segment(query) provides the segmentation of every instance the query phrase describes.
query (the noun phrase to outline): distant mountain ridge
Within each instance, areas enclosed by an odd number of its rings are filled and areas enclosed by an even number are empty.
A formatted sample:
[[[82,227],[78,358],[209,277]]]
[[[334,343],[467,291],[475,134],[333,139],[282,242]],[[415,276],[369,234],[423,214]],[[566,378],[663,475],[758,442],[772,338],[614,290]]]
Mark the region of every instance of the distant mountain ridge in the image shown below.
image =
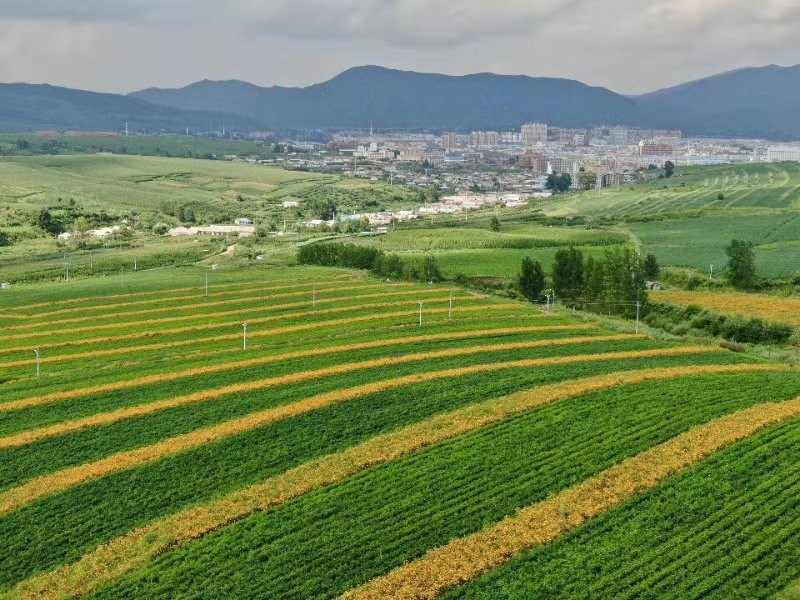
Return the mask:
[[[139,130],[155,131],[162,130],[179,131],[187,127],[207,129],[227,122],[229,127],[252,128],[258,124],[249,119],[202,112],[181,110],[163,106],[130,96],[91,92],[42,84],[15,83],[11,84],[0,84],[0,132],[21,132],[47,129],[68,130],[120,131],[124,129],[124,124],[127,120]]]
[[[228,113],[259,120],[266,126],[303,129],[365,127],[373,122],[383,128],[406,129],[517,129],[525,122],[542,121],[568,127],[586,127],[606,122],[635,124],[641,121],[637,102],[603,88],[590,87],[579,82],[561,79],[485,74],[454,76],[399,71],[373,66],[353,68],[326,82],[304,88],[260,87],[238,81],[204,81],[179,89],[153,89],[136,92],[130,96],[163,106]]]
[[[303,88],[263,87],[241,81],[200,81],[178,89],[151,88],[125,95],[101,94],[44,85],[0,84],[0,131],[29,131],[39,129],[121,130],[126,120],[138,131],[198,129],[312,129],[365,128],[372,124],[381,129],[472,130],[515,130],[526,122],[539,121],[562,127],[586,128],[599,125],[623,125],[653,128],[678,128],[690,134],[738,137],[764,137],[777,140],[800,139],[800,67],[771,66],[733,71],[640,96],[624,96],[607,89],[565,79],[483,74],[456,76],[401,71],[373,66],[352,68],[325,82]]]

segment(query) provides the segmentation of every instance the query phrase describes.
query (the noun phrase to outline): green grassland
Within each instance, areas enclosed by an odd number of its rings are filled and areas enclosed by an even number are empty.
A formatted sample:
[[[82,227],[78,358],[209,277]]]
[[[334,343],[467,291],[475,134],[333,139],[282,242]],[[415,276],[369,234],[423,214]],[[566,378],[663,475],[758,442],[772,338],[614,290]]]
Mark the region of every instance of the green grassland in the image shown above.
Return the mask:
[[[128,566],[118,578],[98,573],[79,594],[107,597],[209,597],[332,598],[457,537],[474,532],[693,427],[758,403],[783,401],[800,395],[797,372],[755,372],[756,359],[711,347],[695,347],[614,332],[565,314],[545,314],[533,305],[478,296],[451,286],[379,281],[353,271],[262,264],[216,270],[195,266],[23,286],[0,292],[0,540],[0,597],[15,597],[16,586],[93,553],[98,547],[164,518],[234,496],[237,491],[428,421],[515,393],[574,382],[576,389],[568,398],[515,414],[373,464],[265,510],[251,512],[140,561],[129,546],[119,557]],[[618,377],[647,369],[688,368],[664,380],[622,385]],[[498,247],[474,237],[475,252],[550,252],[554,247]],[[500,569],[496,574],[525,586],[538,580],[523,571]],[[599,391],[581,392],[583,379],[611,375]],[[512,240],[539,239],[537,227],[507,233]],[[718,472],[740,464],[719,459],[707,462]],[[651,512],[647,493],[639,502],[643,516]],[[568,535],[552,544],[553,553],[576,536]],[[786,578],[800,575],[797,564],[785,566]],[[742,570],[760,566],[756,558],[740,562]],[[618,241],[616,237],[576,230],[582,235]],[[464,588],[465,592],[487,585],[482,578]],[[41,377],[37,377],[34,350],[39,350]],[[550,231],[549,240],[562,240],[564,232]],[[744,370],[713,373],[737,364]],[[245,350],[242,323],[247,322],[248,341]],[[687,541],[686,553],[700,549]]]
[[[786,278],[800,273],[800,164],[796,163],[680,167],[672,179],[656,179],[646,183],[577,194],[537,203],[534,208],[550,216],[580,216],[591,222],[617,223],[636,237],[643,251],[654,253],[662,264],[689,267],[707,271],[711,263],[722,269],[727,261],[723,248],[733,239],[752,241],[756,246],[756,258],[759,275],[768,278]]]

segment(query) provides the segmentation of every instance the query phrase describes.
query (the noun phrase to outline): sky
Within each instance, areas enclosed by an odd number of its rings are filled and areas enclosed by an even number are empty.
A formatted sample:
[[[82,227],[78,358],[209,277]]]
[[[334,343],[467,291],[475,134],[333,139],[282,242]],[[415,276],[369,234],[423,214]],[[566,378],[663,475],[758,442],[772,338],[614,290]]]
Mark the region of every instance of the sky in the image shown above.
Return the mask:
[[[202,79],[240,79],[261,85],[303,86],[324,81],[350,67],[369,64],[409,70],[455,74],[486,72],[572,78],[627,94],[642,93],[737,68],[773,64],[788,66],[800,63],[800,2],[794,0],[219,0],[0,0],[0,81],[46,83],[99,91],[128,92],[151,86],[178,87]]]

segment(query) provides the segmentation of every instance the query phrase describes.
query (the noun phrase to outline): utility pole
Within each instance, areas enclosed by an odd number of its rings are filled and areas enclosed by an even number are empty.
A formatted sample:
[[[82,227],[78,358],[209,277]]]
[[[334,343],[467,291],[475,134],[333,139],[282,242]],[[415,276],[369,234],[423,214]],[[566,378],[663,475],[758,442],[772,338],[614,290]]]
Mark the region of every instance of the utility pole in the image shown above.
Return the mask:
[[[68,282],[69,280],[69,268],[68,264],[65,264],[65,281]]]
[[[315,309],[316,305],[316,283],[315,281],[312,285],[312,305]]]
[[[423,303],[421,300],[419,303],[419,325],[422,326],[423,322]]]
[[[39,379],[40,377],[40,353],[38,349],[35,349],[34,352],[36,356],[36,378]]]
[[[449,319],[452,320],[453,316],[453,290],[450,290],[449,309]]]
[[[710,266],[710,281],[713,281],[714,267],[714,266],[712,263]]]
[[[134,271],[137,271],[138,269],[137,259],[135,257],[134,259]]]
[[[637,301],[636,304],[636,326],[635,333],[639,335],[640,319],[641,302]]]
[[[242,323],[243,329],[243,350],[247,350],[247,328],[248,326],[246,322]]]
[[[209,292],[208,275],[207,273],[205,276],[205,296],[208,296]]]

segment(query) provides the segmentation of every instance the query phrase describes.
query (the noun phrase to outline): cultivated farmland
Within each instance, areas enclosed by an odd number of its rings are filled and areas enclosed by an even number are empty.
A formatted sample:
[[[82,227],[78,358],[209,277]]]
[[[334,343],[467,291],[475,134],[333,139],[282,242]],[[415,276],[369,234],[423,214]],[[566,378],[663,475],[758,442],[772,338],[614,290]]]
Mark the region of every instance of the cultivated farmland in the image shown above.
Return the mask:
[[[607,329],[567,314],[545,313],[534,305],[480,296],[457,287],[376,280],[347,270],[276,266],[214,272],[196,267],[3,290],[0,303],[0,598],[106,597],[427,598],[442,596],[543,598],[558,595],[635,595],[653,585],[660,597],[724,596],[750,573],[758,573],[757,585],[748,579],[749,598],[778,593],[800,574],[796,561],[772,561],[766,547],[788,557],[797,551],[796,523],[782,517],[795,506],[792,441],[800,434],[800,377],[794,369],[713,346],[680,344]],[[669,556],[681,565],[692,559],[693,577],[674,582]],[[505,250],[525,248],[526,233],[515,232]],[[608,555],[608,567],[586,571],[581,565]],[[678,497],[698,509],[686,513]]]

